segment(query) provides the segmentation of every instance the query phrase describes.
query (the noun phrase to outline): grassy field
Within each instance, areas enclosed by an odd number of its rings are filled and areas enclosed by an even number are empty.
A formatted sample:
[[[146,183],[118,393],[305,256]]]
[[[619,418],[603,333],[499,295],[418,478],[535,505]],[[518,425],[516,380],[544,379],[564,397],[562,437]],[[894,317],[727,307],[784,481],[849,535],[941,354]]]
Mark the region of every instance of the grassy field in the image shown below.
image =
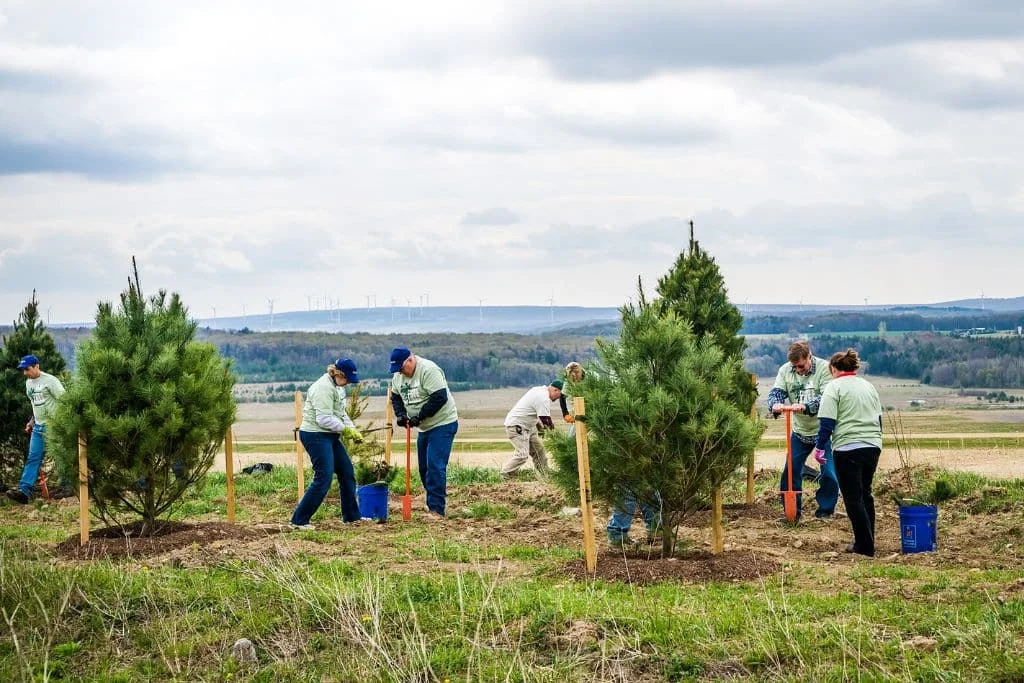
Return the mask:
[[[925,490],[943,476],[954,498],[943,503],[940,553],[896,555],[898,530],[881,493],[882,556],[872,560],[834,553],[850,536],[845,521],[780,528],[769,515],[727,514],[725,556],[739,563],[771,558],[776,568],[758,580],[697,575],[643,584],[580,579],[565,568],[580,559],[579,519],[561,516],[562,496],[537,481],[499,483],[495,470],[453,470],[448,520],[385,523],[342,526],[335,494],[316,516],[317,531],[208,542],[200,537],[168,553],[115,560],[70,559],[55,548],[75,527],[76,506],[0,507],[7,523],[0,528],[0,668],[6,680],[500,681],[673,681],[742,678],[761,680],[1021,680],[1024,676],[1024,575],[1016,548],[1021,541],[1024,482],[995,482],[974,476],[921,471],[917,485]],[[295,502],[294,470],[278,467],[271,476],[238,478],[239,529],[271,529],[286,518]],[[178,514],[191,520],[224,520],[225,479],[214,474]],[[694,557],[706,566],[707,529],[698,520],[681,530],[683,553],[678,563]],[[244,637],[255,643],[257,662],[243,666],[228,655],[235,640]],[[626,558],[605,551],[598,568],[612,563],[644,565],[644,557]],[[758,481],[759,506],[771,499],[772,474]],[[738,480],[726,498],[738,500]]]

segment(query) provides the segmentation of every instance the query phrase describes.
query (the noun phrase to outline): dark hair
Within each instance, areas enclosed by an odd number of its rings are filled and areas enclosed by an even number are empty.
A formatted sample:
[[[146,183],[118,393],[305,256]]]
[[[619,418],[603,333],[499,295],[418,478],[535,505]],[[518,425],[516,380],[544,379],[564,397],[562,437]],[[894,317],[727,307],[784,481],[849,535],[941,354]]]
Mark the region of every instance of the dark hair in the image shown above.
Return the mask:
[[[809,357],[811,354],[809,343],[805,340],[801,340],[791,344],[788,350],[787,358],[791,363],[799,361]]]
[[[842,372],[855,372],[861,365],[857,352],[852,348],[848,348],[845,352],[838,352],[832,355],[830,359],[830,366]]]

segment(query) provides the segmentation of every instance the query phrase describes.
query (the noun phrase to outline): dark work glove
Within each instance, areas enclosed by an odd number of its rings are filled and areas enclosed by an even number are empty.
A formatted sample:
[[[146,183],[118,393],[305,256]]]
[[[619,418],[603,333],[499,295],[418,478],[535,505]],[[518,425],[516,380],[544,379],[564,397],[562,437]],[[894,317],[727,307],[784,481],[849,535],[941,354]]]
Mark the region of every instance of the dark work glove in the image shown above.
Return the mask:
[[[402,416],[397,418],[397,425],[404,428],[411,425],[407,416]]]
[[[408,418],[408,423],[410,427],[417,427],[421,424],[421,420],[419,416],[415,416]]]

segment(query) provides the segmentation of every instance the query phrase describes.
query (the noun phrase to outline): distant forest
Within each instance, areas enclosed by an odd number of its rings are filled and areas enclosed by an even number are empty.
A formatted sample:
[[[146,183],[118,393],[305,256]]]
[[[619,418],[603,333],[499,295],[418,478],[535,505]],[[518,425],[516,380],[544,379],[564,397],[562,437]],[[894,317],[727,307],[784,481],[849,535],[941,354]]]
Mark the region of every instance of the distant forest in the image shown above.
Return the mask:
[[[540,385],[558,375],[569,360],[588,360],[595,356],[595,337],[615,337],[619,326],[596,324],[537,335],[452,333],[384,335],[311,332],[281,332],[215,331],[201,328],[198,337],[217,346],[222,354],[234,360],[234,369],[242,383],[301,383],[315,379],[334,358],[345,355],[356,361],[363,379],[384,380],[388,377],[388,354],[394,346],[404,346],[440,364],[454,390]],[[902,314],[888,315],[856,312],[811,316],[758,316],[745,321],[744,334],[775,336],[771,340],[749,339],[746,364],[749,370],[765,377],[773,376],[784,361],[789,339],[811,335],[815,354],[824,357],[850,346],[858,350],[871,373],[910,379],[941,386],[985,388],[1024,388],[1024,339],[1016,335],[954,336],[952,331],[976,328],[1011,330],[1024,323],[1024,314],[947,314],[941,317]],[[74,348],[91,331],[82,328],[50,330],[70,366],[74,367]],[[383,390],[379,382],[367,383],[372,394]],[[277,398],[271,391],[264,400],[287,400],[284,391]],[[880,323],[885,323],[884,335],[877,332]]]

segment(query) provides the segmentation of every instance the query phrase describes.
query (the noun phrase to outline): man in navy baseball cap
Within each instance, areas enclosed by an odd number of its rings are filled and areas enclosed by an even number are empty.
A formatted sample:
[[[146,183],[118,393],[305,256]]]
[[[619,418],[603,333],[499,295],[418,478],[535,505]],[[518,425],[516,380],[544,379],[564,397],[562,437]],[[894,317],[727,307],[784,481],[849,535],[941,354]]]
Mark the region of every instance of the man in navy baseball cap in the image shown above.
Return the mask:
[[[410,356],[412,356],[411,351],[407,348],[399,347],[392,350],[390,357],[390,368],[389,372],[396,373],[401,371],[403,365]]]

